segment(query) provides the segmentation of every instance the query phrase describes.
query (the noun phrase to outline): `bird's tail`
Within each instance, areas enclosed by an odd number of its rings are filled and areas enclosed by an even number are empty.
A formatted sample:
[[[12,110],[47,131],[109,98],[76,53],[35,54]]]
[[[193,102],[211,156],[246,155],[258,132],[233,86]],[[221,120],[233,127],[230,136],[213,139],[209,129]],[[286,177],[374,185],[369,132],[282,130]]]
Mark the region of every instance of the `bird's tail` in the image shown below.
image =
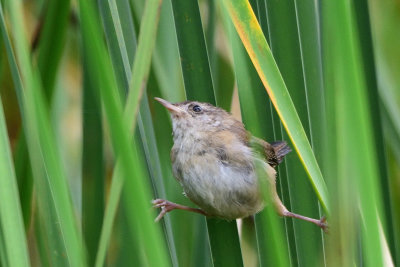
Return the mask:
[[[274,149],[275,153],[275,155],[279,164],[283,161],[284,156],[288,154],[288,153],[292,151],[291,149],[285,141],[275,141],[277,142],[272,142],[271,144]]]

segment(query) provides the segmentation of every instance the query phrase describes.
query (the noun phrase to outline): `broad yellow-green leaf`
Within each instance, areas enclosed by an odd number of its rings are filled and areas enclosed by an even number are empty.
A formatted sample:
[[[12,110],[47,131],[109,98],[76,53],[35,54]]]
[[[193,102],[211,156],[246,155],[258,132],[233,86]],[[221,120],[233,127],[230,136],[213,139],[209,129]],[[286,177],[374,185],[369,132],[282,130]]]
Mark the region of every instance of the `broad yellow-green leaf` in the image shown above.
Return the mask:
[[[247,0],[238,0],[234,1],[224,0],[224,4],[249,55],[279,116],[303,163],[309,175],[310,180],[321,203],[327,212],[329,211],[329,206],[328,191],[318,164],[311,148],[310,144],[285,84],[273,57],[270,49],[268,45],[253,11]]]

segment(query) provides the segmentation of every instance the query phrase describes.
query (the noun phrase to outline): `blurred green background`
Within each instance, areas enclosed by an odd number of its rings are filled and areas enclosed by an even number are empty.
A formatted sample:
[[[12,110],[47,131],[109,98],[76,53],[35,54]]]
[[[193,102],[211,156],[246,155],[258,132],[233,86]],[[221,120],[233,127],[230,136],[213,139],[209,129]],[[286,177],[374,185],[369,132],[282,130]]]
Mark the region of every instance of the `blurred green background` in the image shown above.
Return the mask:
[[[295,0],[99,0],[95,1],[59,0],[0,0],[0,97],[0,266],[340,266],[400,266],[400,34],[400,0],[341,0],[333,1]],[[283,202],[291,211],[315,218],[327,216],[330,229],[327,235],[314,225],[289,218],[279,218],[269,206],[254,217],[228,222],[182,211],[171,212],[159,223],[152,222],[159,212],[151,208],[151,199],[162,198],[185,205],[194,206],[182,193],[182,189],[173,176],[169,157],[172,141],[169,114],[153,97],[161,97],[172,102],[195,100],[211,103],[230,111],[256,136],[268,141],[288,140],[293,151],[278,168],[277,187]]]

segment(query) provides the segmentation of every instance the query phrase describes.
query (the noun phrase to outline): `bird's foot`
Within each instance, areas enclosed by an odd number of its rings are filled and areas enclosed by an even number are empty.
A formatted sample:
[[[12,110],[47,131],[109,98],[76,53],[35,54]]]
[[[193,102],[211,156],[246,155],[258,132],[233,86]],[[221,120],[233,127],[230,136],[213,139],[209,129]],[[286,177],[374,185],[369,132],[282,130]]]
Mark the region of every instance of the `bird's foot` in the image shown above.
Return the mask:
[[[207,216],[207,214],[202,210],[197,208],[193,208],[174,203],[167,200],[161,199],[156,199],[152,201],[152,203],[154,208],[161,208],[161,211],[157,217],[156,216],[155,222],[157,222],[162,218],[163,218],[165,214],[175,209],[178,209],[190,211],[202,214],[203,215]]]
[[[155,222],[158,222],[162,217],[163,219],[164,215],[170,211],[174,210],[176,207],[172,204],[176,204],[166,200],[160,199],[156,199],[152,201],[153,207],[154,208],[161,208],[161,211],[157,217],[156,216]]]
[[[326,216],[322,216],[318,222],[317,225],[326,233],[330,232],[329,231],[329,225],[327,224],[327,220]]]
[[[289,211],[285,211],[281,214],[286,217],[290,217],[299,219],[313,223],[318,226],[326,233],[328,232],[329,228],[328,223],[327,225],[327,220],[325,216],[321,217],[319,220],[311,218],[297,214],[293,213]]]

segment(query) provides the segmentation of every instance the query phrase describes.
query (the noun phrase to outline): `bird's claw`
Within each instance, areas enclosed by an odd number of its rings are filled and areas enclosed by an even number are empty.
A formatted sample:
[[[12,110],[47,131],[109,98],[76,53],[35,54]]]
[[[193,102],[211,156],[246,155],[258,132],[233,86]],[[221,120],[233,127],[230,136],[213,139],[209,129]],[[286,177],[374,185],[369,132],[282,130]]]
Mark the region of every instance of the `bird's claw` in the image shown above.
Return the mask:
[[[165,214],[174,209],[175,208],[174,205],[170,205],[173,204],[173,203],[163,199],[154,199],[156,200],[152,200],[153,208],[161,208],[161,212],[159,214],[155,219],[155,222],[157,222],[163,218]]]
[[[152,200],[153,208],[160,208],[164,205],[166,204],[166,200],[160,199],[154,199],[156,200]]]
[[[330,232],[329,231],[329,225],[327,224],[327,220],[326,216],[322,216],[319,221],[318,226],[326,233]]]

